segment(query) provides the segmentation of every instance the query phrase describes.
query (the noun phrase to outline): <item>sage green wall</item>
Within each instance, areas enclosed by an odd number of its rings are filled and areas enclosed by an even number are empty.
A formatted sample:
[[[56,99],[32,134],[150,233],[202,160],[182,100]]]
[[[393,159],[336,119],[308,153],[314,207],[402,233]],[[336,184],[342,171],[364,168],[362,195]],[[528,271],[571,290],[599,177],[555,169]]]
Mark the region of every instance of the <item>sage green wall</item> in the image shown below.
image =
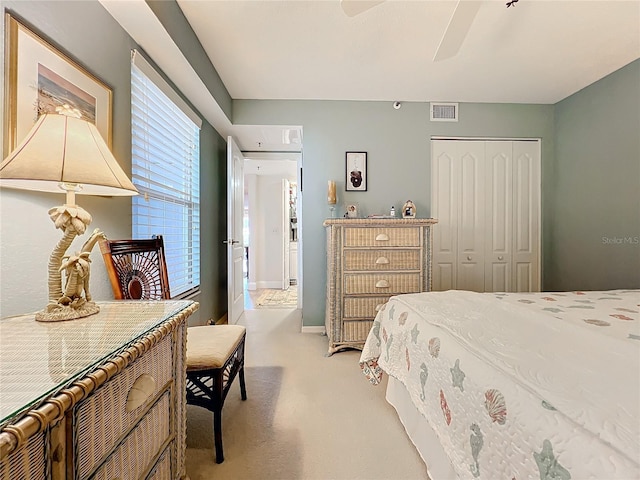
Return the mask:
[[[558,103],[555,107],[556,125],[556,163],[553,176],[546,179],[553,185],[550,211],[552,228],[549,236],[548,288],[552,290],[640,288],[640,59],[630,64]]]
[[[234,100],[233,118],[234,124],[284,124],[303,125],[304,130],[302,223],[303,227],[303,321],[305,326],[324,325],[326,279],[325,234],[322,222],[329,214],[326,198],[328,179],[337,180],[339,212],[345,204],[358,203],[361,214],[386,213],[392,204],[398,208],[408,199],[412,199],[417,208],[418,217],[428,217],[430,213],[430,136],[542,138],[542,180],[543,199],[547,197],[546,172],[553,170],[554,134],[553,105],[480,104],[460,104],[460,122],[429,122],[429,103],[403,103],[402,108],[396,111],[390,102]],[[345,192],[345,151],[368,151],[368,192]],[[547,212],[551,207],[543,200],[543,249],[547,242]]]
[[[1,1],[2,11],[10,12],[109,85],[113,90],[113,105],[112,122],[113,152],[126,172],[131,172],[130,57],[130,50],[138,46],[97,1]],[[1,189],[2,209],[0,260],[1,284],[0,288],[1,314],[6,315],[38,310],[46,303],[46,259],[42,260],[39,252],[45,252],[45,258],[59,239],[59,233],[48,218],[47,209],[63,200],[56,195]],[[225,210],[226,142],[205,120],[201,133],[201,209],[202,253],[200,310],[194,320],[202,323],[210,318],[219,319],[226,311],[226,257],[220,260],[227,250],[221,247],[226,227],[220,229],[222,214]],[[93,216],[92,228],[99,227],[111,238],[127,238],[131,236],[131,199],[124,197],[109,198],[82,196],[77,199]],[[99,252],[94,248],[91,285],[93,296],[98,300],[113,298]],[[33,220],[23,231],[10,226],[24,224],[27,217]]]

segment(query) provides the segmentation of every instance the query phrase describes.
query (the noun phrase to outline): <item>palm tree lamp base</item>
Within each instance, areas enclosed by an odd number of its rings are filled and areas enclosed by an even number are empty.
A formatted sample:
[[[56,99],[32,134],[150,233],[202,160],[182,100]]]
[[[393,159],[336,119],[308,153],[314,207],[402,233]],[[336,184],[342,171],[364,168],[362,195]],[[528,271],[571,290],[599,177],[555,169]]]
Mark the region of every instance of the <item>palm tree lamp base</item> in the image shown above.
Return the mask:
[[[67,192],[67,202],[64,206],[55,207],[49,210],[49,216],[54,223],[55,227],[63,231],[63,236],[54,248],[50,256],[48,266],[48,305],[41,311],[36,314],[35,319],[42,322],[53,322],[77,319],[98,313],[100,308],[92,301],[89,287],[90,271],[90,253],[99,239],[104,237],[103,232],[98,229],[94,230],[89,238],[83,245],[81,251],[71,255],[66,254],[74,239],[85,232],[92,219],[88,212],[75,204],[73,189],[69,188]]]
[[[50,304],[43,310],[36,313],[35,318],[37,321],[44,322],[54,322],[78,319],[98,313],[100,310],[99,306],[92,302],[85,302],[81,306]]]

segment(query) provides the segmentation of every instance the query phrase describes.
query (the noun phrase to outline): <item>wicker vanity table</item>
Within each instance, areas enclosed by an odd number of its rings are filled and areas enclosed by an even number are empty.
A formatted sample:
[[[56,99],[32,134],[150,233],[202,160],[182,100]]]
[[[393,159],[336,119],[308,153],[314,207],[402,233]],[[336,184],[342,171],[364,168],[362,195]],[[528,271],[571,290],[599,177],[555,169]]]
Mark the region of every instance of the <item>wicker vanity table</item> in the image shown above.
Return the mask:
[[[100,303],[101,313],[77,320],[49,323],[36,322],[32,314],[0,320],[0,480],[57,479],[73,480],[94,479],[139,479],[172,480],[185,478],[185,441],[186,431],[185,408],[185,364],[186,320],[199,306],[190,301],[119,301]]]

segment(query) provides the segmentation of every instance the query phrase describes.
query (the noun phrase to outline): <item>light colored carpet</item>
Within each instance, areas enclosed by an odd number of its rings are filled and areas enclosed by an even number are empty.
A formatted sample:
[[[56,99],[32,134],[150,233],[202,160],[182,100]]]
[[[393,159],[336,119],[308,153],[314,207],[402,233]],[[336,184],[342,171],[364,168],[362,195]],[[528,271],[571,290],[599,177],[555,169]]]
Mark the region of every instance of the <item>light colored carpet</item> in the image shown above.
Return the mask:
[[[247,327],[247,343],[245,367],[248,400],[241,402],[237,378],[230,391],[223,410],[223,441],[225,461],[216,465],[214,458],[211,413],[199,407],[187,406],[187,471],[191,480],[414,480],[428,478],[425,466],[407,436],[393,408],[384,400],[385,384],[375,387],[369,384],[360,371],[358,363],[360,351],[345,351],[326,358],[327,336],[300,333],[300,310],[287,311],[264,309],[245,311],[239,322]]]
[[[256,302],[256,308],[297,308],[297,286],[293,285],[286,290],[274,289],[266,289],[261,292]]]

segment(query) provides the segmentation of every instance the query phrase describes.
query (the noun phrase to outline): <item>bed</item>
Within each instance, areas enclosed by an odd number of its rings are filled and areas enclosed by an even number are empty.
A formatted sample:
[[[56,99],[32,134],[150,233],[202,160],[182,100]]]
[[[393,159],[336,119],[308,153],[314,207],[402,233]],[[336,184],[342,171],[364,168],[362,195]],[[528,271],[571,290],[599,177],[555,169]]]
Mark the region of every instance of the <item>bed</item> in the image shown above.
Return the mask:
[[[424,460],[431,480],[446,478],[475,479],[626,479],[640,479],[640,290],[541,293],[478,293],[463,291],[431,292],[392,297],[376,317],[361,354],[360,366],[372,385],[380,383],[383,373],[389,374],[387,398],[395,407],[410,437]]]

